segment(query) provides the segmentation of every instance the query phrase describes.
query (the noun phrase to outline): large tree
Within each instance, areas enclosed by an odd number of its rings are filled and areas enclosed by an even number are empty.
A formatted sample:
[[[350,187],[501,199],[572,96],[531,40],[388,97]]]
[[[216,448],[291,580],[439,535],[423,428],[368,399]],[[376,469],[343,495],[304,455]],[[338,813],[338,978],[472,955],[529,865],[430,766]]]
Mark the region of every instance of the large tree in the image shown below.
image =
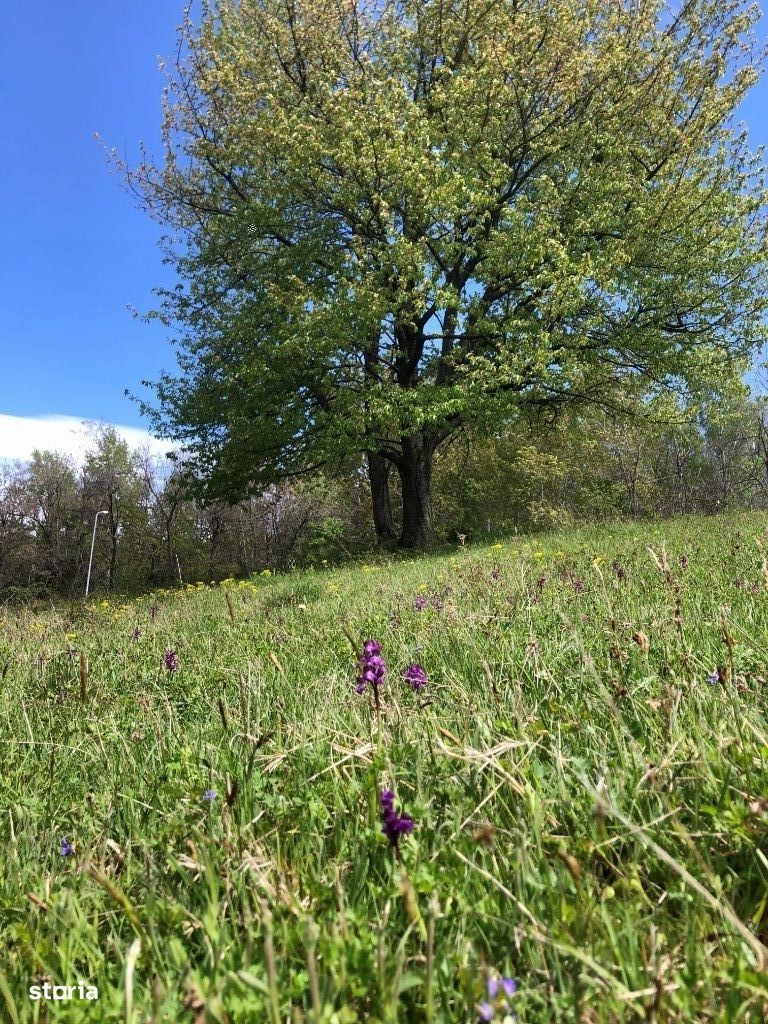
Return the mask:
[[[206,6],[198,24],[188,22],[166,100],[166,157],[159,166],[148,159],[127,173],[130,184],[170,231],[168,252],[179,274],[179,287],[165,292],[160,315],[179,330],[181,377],[165,375],[156,385],[155,425],[184,444],[187,463],[209,498],[237,499],[276,480],[357,454],[367,457],[379,533],[390,530],[385,465],[399,474],[403,504],[401,545],[420,546],[432,537],[431,472],[436,449],[465,424],[481,431],[563,403],[608,401],[643,374],[649,393],[675,388],[689,402],[699,388],[717,389],[740,372],[751,349],[760,342],[765,304],[766,226],[762,170],[732,116],[758,74],[751,32],[757,13],[737,0],[546,0],[221,0]]]

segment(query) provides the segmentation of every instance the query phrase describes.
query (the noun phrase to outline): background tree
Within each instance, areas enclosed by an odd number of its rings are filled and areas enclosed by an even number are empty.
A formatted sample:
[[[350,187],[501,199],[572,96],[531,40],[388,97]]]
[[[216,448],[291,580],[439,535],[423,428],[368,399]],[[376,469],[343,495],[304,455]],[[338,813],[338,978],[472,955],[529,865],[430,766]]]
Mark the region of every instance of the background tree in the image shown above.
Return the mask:
[[[0,464],[0,595],[12,588],[23,588],[35,582],[37,570],[34,553],[34,538],[31,527],[30,498],[25,485],[25,466],[17,464]]]
[[[106,546],[106,557],[94,558],[95,580],[101,576],[100,567],[104,564],[107,588],[113,591],[118,581],[118,569],[122,568],[124,578],[129,575],[134,562],[133,558],[139,539],[146,530],[146,503],[142,502],[142,484],[137,453],[131,451],[128,445],[112,427],[97,432],[84,460],[82,491],[83,504],[82,508],[83,518],[92,525],[97,511],[104,509],[107,513],[105,520],[107,541],[104,545],[104,533],[97,534],[97,552],[102,553]],[[122,546],[124,557],[119,565],[119,551]]]
[[[187,465],[206,497],[235,500],[274,482],[361,452],[387,461],[398,473],[402,505],[400,544],[419,545],[432,537],[432,468],[435,452],[463,425],[482,432],[516,424],[528,411],[571,403],[603,403],[639,374],[656,393],[674,387],[687,402],[737,376],[760,337],[765,297],[765,225],[762,171],[731,118],[757,74],[751,30],[758,13],[737,0],[584,2],[413,0],[220,0],[184,30],[188,57],[176,65],[167,104],[165,165],[144,161],[127,180],[181,245],[169,249],[181,282],[165,296],[161,317],[180,328],[180,379],[166,375],[157,384],[156,426],[185,444]]]
[[[79,570],[84,532],[80,512],[80,493],[77,468],[70,459],[50,452],[35,451],[27,466],[22,486],[27,498],[26,505],[27,524],[34,539],[34,575],[36,580],[52,590],[65,590]]]

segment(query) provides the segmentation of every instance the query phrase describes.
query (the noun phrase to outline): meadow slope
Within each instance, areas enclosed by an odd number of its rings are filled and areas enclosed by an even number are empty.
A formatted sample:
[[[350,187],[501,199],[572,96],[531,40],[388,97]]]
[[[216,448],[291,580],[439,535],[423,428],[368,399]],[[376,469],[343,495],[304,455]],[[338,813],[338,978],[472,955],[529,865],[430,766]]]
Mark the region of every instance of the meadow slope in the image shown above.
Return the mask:
[[[584,530],[457,549],[453,554],[273,575],[145,596],[39,610],[0,608],[0,1020],[12,1022],[356,1022],[667,1022],[764,1021],[768,1005],[768,520],[752,514]],[[378,641],[387,670],[379,686],[356,693],[357,657],[367,640]],[[45,984],[98,986],[99,1000],[32,1000],[28,988]],[[382,791],[395,793],[388,836],[382,832]],[[427,674],[420,690],[402,677],[415,664]]]

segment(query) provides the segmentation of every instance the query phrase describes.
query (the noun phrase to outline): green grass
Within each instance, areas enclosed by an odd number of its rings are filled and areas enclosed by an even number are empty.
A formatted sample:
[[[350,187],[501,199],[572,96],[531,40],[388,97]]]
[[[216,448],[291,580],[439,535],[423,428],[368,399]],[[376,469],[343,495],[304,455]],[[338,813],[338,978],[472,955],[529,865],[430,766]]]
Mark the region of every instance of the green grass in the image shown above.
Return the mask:
[[[579,531],[456,550],[454,555],[256,578],[253,582],[154,595],[133,602],[0,612],[0,1021],[231,1022],[477,1022],[489,971],[518,980],[511,1006],[519,1022],[763,1021],[768,1010],[768,978],[761,963],[768,932],[768,587],[765,574],[766,520],[757,514]],[[355,658],[345,629],[357,643],[377,637],[389,667],[378,718],[370,696],[354,694]],[[387,787],[417,823],[396,857],[382,834],[377,796]],[[98,985],[99,1002],[31,1001],[28,988],[45,982]],[[430,684],[417,695],[401,679],[412,661],[424,665]],[[82,700],[79,655],[67,655],[70,647],[87,655],[86,695]],[[169,647],[180,657],[175,674],[162,664]],[[72,857],[59,854],[64,836],[76,846]]]

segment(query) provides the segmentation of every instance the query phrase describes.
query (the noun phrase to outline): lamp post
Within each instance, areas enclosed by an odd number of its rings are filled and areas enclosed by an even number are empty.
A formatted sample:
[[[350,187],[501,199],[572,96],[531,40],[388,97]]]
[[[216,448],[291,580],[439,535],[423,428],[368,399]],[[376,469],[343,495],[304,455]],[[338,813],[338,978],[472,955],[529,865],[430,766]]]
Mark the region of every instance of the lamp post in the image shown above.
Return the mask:
[[[87,598],[89,591],[92,564],[97,524],[99,516],[103,514],[108,514],[108,510],[102,510],[97,512],[94,519],[94,524],[88,571],[85,596]]]

